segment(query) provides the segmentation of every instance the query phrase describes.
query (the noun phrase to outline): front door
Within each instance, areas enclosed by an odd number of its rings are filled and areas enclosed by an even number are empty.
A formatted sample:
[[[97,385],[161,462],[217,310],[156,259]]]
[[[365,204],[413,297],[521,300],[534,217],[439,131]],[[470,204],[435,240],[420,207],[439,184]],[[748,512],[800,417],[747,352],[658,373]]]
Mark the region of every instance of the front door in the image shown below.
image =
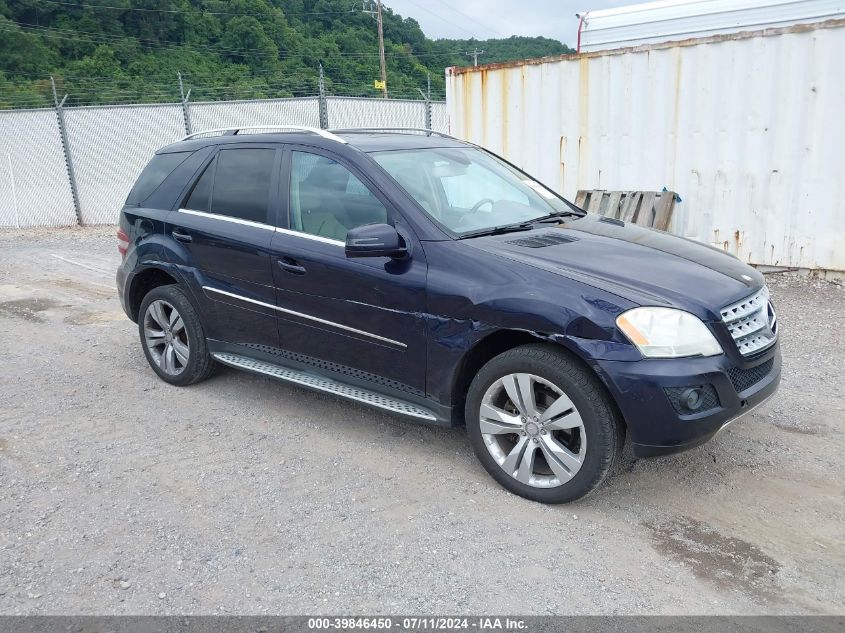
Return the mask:
[[[420,244],[380,192],[358,170],[319,150],[294,148],[286,154],[281,185],[282,211],[280,225],[271,244],[272,270],[276,286],[280,338],[282,347],[301,356],[301,360],[346,373],[353,378],[375,380],[385,386],[419,396],[424,395],[426,367],[425,299],[426,261]],[[386,258],[347,258],[344,251],[346,232],[353,227],[371,223],[387,223],[396,226],[408,244],[412,257],[401,261]]]
[[[270,219],[277,189],[281,151],[274,147],[249,144],[220,149],[207,165],[180,209],[168,216],[167,231],[183,246],[193,287],[207,317],[207,337],[233,343],[277,346],[278,340],[275,312],[275,292],[270,253],[274,227]]]

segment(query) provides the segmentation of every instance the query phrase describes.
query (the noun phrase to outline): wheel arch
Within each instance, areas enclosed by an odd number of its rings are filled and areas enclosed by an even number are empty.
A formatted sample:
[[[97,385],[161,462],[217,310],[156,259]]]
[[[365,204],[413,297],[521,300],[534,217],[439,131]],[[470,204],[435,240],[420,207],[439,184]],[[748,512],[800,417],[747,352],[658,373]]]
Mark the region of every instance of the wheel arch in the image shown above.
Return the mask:
[[[481,339],[472,346],[462,358],[452,386],[451,403],[455,425],[463,425],[465,421],[464,411],[468,389],[474,377],[485,364],[500,354],[523,345],[542,345],[563,354],[583,368],[596,379],[596,383],[604,393],[625,427],[627,423],[612,393],[600,372],[566,344],[565,338],[553,337],[526,330],[500,329]]]
[[[145,296],[153,289],[161,286],[170,285],[178,285],[179,281],[173,274],[162,267],[154,266],[149,266],[133,275],[128,291],[127,298],[127,303],[132,321],[138,322],[140,306]]]

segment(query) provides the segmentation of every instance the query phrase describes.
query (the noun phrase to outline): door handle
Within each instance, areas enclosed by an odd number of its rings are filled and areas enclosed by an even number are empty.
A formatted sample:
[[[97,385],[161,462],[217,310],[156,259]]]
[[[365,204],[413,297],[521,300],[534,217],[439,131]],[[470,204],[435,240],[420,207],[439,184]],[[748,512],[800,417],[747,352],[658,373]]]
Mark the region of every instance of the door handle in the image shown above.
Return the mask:
[[[284,257],[277,260],[278,266],[287,272],[294,274],[301,275],[306,273],[305,267],[299,264],[295,259],[288,257]]]
[[[188,243],[192,241],[192,236],[184,232],[179,229],[174,229],[171,233],[176,240],[181,242]]]

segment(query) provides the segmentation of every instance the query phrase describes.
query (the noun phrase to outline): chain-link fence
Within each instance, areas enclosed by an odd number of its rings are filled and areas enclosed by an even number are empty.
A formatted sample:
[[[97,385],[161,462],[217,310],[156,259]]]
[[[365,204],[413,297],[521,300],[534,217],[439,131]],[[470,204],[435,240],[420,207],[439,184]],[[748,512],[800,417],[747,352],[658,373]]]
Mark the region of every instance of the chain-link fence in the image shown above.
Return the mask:
[[[0,227],[13,227],[115,223],[127,194],[142,168],[157,149],[193,132],[209,129],[244,126],[279,125],[298,125],[329,128],[386,127],[426,128],[448,133],[448,117],[445,102],[323,96],[264,100],[68,107],[57,103],[56,108],[0,111]]]

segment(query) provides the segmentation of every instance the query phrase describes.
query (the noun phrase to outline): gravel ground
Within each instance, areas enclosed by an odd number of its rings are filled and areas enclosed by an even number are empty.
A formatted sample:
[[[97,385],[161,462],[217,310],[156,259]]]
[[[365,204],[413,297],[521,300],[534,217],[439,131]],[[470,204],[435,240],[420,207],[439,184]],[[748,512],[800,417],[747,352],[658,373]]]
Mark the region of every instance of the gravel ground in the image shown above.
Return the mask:
[[[431,428],[253,375],[224,369],[209,381],[189,388],[174,388],[158,380],[143,359],[135,326],[121,313],[112,276],[119,259],[112,229],[0,232],[0,343],[5,354],[0,376],[0,614],[366,613],[689,614],[842,613],[845,591],[843,403],[845,399],[845,292],[840,285],[781,275],[769,277],[783,333],[784,378],[777,398],[703,447],[681,455],[655,460],[627,460],[606,486],[580,503],[546,508],[500,490],[477,463],[462,430]]]

